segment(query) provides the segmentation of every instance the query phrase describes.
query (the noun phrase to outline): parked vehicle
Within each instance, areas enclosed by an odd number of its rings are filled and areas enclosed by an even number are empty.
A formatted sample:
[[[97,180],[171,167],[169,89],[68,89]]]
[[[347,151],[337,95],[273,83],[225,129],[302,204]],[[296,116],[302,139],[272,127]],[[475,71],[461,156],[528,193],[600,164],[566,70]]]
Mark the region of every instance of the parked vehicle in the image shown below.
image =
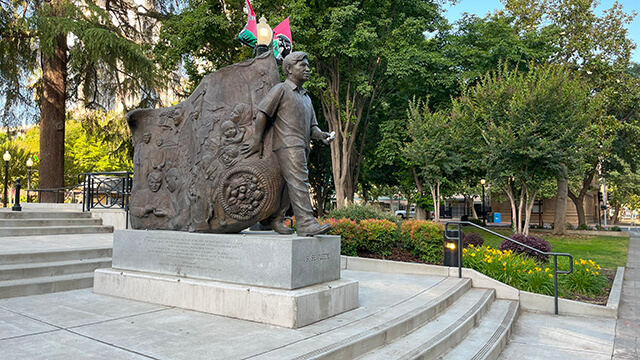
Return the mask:
[[[395,212],[395,216],[403,219],[410,218],[415,218],[415,208],[413,207],[412,206],[409,210],[408,217],[407,214],[407,210],[399,210]]]

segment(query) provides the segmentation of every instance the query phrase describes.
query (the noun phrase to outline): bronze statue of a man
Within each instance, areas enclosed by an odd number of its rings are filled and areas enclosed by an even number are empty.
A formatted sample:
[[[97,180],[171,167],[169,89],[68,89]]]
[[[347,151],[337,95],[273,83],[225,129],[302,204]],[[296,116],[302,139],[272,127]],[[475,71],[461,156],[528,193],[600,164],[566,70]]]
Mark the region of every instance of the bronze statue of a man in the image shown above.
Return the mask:
[[[253,139],[251,143],[243,146],[243,152],[247,157],[262,150],[262,139],[268,120],[272,122],[273,128],[273,150],[280,164],[282,176],[286,184],[279,211],[267,221],[271,228],[282,234],[291,234],[293,230],[283,225],[284,213],[290,204],[296,219],[297,234],[303,236],[312,236],[328,232],[331,228],[330,224],[320,225],[314,218],[308,189],[309,185],[307,163],[310,147],[310,138],[321,140],[328,145],[333,139],[332,135],[319,129],[313,107],[310,99],[302,85],[309,79],[310,70],[307,53],[302,52],[293,52],[285,58],[282,67],[283,71],[287,77],[285,81],[274,86],[258,105],[258,111]]]

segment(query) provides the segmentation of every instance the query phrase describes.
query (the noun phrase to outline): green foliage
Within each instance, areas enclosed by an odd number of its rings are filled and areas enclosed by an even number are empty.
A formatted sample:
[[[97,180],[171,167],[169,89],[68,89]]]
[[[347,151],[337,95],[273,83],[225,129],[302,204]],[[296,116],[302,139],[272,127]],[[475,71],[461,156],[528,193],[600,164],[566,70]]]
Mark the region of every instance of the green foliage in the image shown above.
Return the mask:
[[[350,256],[358,256],[357,251],[360,241],[361,235],[363,231],[361,226],[356,223],[356,221],[344,218],[340,219],[330,218],[321,222],[324,223],[331,223],[332,228],[329,234],[341,236],[341,255]]]
[[[576,230],[593,230],[589,225],[585,224],[580,224],[577,228],[576,226]]]
[[[503,251],[487,247],[472,247],[463,249],[463,263],[465,267],[469,267],[497,280],[522,290],[548,295],[554,295],[553,268],[550,264],[539,265],[534,260],[524,256],[514,254],[511,250]],[[574,261],[574,271],[569,275],[558,274],[560,290],[576,293],[589,296],[601,294],[609,284],[608,279],[599,273],[601,267],[590,260]]]
[[[603,275],[600,274],[601,266],[590,260],[579,259],[574,261],[573,273],[560,277],[562,287],[566,290],[577,293],[587,295],[599,295],[603,293],[605,288],[609,283],[608,279]]]
[[[175,69],[183,65],[190,83],[189,90],[193,91],[206,74],[231,64],[253,57],[252,50],[239,42],[236,37],[246,23],[246,15],[243,10],[245,1],[228,2],[217,0],[191,0],[182,11],[166,19],[162,24],[162,29],[159,33],[159,41],[155,45],[153,51],[157,61],[166,69]],[[252,1],[256,14],[270,13],[274,10]],[[277,25],[276,18],[268,17],[269,23],[273,26]]]
[[[387,255],[391,255],[391,249],[394,244],[396,236],[397,226],[394,222],[387,220],[367,219],[362,221],[358,224],[362,227],[362,235],[360,244],[360,248],[374,254]]]
[[[428,263],[435,264],[441,264],[443,260],[443,233],[444,227],[442,224],[421,220],[409,220],[402,223],[400,231],[400,237],[401,241],[410,252]]]
[[[65,152],[65,186],[75,185],[77,181],[77,174],[87,172],[132,171],[133,166],[128,147],[130,140],[123,114],[112,112],[106,113],[98,111],[72,117],[67,120],[66,127]]]
[[[380,220],[385,219],[393,222],[396,220],[393,215],[382,211],[378,208],[370,205],[350,204],[340,209],[333,209],[327,214],[326,218],[334,218],[339,219],[344,218],[354,220],[358,223],[366,219],[375,219]]]
[[[590,89],[566,68],[552,65],[531,68],[527,73],[520,73],[509,68],[505,64],[500,70],[482,77],[477,85],[465,87],[462,97],[454,101],[452,119],[467,150],[473,149],[475,164],[486,171],[489,183],[502,188],[513,202],[512,206],[520,207],[519,201],[523,199],[525,205],[531,204],[547,179],[560,177],[563,173],[563,164],[572,159],[580,143],[581,136],[591,120],[601,115],[600,98],[590,96]],[[517,223],[516,233],[521,233],[529,230]],[[526,221],[531,216],[527,210]]]

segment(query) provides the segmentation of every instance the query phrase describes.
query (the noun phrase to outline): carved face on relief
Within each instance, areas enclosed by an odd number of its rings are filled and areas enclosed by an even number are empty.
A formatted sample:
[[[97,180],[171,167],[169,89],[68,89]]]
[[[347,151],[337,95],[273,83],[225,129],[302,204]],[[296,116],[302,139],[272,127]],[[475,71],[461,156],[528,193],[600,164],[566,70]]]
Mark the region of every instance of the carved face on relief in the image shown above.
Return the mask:
[[[150,142],[151,138],[151,133],[149,132],[145,132],[143,135],[143,142],[147,144]]]
[[[177,169],[173,168],[168,171],[166,177],[165,175],[165,179],[167,184],[167,189],[171,192],[175,192],[181,184],[181,180]]]
[[[228,120],[224,122],[223,122],[221,126],[221,129],[225,137],[230,138],[234,137],[237,133],[237,127],[234,122]]]
[[[149,189],[153,192],[157,192],[160,188],[162,184],[162,175],[160,172],[156,171],[151,173],[150,173],[147,178],[147,184]]]

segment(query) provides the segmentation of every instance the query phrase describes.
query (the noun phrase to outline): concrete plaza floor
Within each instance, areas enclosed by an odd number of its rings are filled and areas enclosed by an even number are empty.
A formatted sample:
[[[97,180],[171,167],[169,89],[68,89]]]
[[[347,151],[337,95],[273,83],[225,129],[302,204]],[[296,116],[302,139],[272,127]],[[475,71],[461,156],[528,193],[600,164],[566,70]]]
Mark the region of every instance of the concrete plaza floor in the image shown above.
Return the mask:
[[[368,316],[430,287],[443,280],[433,276],[405,275],[345,270],[341,276],[360,281],[360,308],[299,329],[289,329],[202,313],[95,294],[89,289],[0,300],[0,359],[22,360],[59,359],[248,359],[285,345],[311,339],[331,329],[338,329],[364,316]],[[633,232],[631,238],[628,263],[624,281],[619,320],[585,317],[559,316],[522,312],[510,341],[499,359],[638,359],[638,339],[640,332],[638,308],[640,304],[638,264],[640,260],[640,233]],[[112,234],[70,235],[38,237],[0,237],[0,253],[47,249],[101,246],[112,243]]]

